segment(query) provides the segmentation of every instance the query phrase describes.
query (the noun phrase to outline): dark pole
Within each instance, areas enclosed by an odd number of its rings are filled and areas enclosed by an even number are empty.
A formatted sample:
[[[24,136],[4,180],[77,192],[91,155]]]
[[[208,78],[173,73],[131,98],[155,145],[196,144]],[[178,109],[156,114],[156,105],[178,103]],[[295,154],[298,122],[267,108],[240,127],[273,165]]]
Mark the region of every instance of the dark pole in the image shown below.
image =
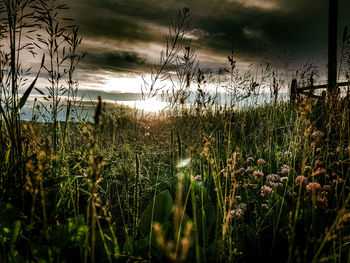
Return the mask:
[[[329,0],[329,17],[328,40],[328,91],[332,93],[336,91],[337,73],[337,28],[338,4],[338,0]]]

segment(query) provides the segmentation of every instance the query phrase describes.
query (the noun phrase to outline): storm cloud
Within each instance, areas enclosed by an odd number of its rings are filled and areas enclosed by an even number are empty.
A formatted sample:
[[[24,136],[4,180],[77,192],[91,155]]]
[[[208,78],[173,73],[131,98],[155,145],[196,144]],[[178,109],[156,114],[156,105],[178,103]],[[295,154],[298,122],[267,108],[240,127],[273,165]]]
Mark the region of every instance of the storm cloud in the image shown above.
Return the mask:
[[[141,70],[151,66],[151,65],[147,64],[145,59],[136,53],[132,52],[122,51],[117,51],[113,52],[93,53],[86,53],[86,57],[81,64],[81,69],[88,69],[92,70],[97,68],[101,70],[105,70],[123,72],[132,72],[135,70]]]
[[[190,45],[197,50],[198,58],[203,66],[212,64],[214,69],[224,64],[226,57],[234,50],[238,60],[249,62],[256,61],[262,53],[272,61],[277,58],[276,54],[280,52],[287,52],[293,55],[296,61],[302,63],[308,60],[326,64],[327,46],[327,38],[328,0],[305,0],[190,0],[186,1],[154,0],[78,0],[67,2],[71,9],[66,13],[74,19],[80,27],[80,31],[86,41],[84,47],[87,51],[88,55],[82,67],[122,72],[147,72],[148,67],[157,61],[161,50],[165,48],[164,39],[172,20],[176,15],[179,9],[185,6],[189,8],[192,12]],[[350,1],[339,0],[339,37],[346,25],[350,24]]]

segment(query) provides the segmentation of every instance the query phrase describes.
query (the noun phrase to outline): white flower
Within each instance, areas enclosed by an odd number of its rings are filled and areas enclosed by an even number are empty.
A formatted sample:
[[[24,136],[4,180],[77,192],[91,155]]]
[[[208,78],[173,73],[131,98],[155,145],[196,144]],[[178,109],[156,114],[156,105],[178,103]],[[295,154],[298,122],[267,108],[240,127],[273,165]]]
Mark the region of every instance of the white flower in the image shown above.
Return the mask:
[[[199,183],[202,181],[201,175],[198,175],[194,177],[194,180]]]
[[[260,171],[256,171],[253,173],[256,180],[262,179],[264,177],[264,173]]]
[[[283,165],[281,168],[281,172],[283,176],[284,174],[284,176],[289,174],[290,173],[290,169],[288,165]]]
[[[189,165],[191,161],[191,158],[186,158],[188,159],[184,159],[179,162],[176,167],[179,168],[183,168]]]
[[[281,177],[280,180],[282,183],[286,183],[288,181],[288,177]]]
[[[265,185],[261,187],[261,196],[263,197],[267,197],[267,198],[272,196],[273,194],[273,189],[270,187]]]

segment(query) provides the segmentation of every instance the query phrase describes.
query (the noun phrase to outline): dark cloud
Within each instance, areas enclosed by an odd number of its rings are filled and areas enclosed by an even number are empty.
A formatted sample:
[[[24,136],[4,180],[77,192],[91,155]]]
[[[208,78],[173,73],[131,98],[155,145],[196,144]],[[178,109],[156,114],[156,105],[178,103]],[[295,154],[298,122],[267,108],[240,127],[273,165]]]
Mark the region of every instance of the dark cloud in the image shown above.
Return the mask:
[[[96,70],[123,71],[121,72],[128,71],[132,72],[135,71],[141,71],[145,69],[145,68],[149,66],[146,62],[146,60],[136,53],[132,52],[120,51],[114,51],[116,52],[98,53],[87,53],[85,58],[81,65],[81,67],[85,69]]]
[[[191,40],[191,44],[198,50],[225,57],[230,53],[232,46],[240,58],[248,61],[256,59],[260,54],[257,48],[261,45],[267,46],[266,56],[272,57],[279,51],[285,50],[294,54],[298,60],[321,59],[327,54],[327,13],[328,1],[310,0],[205,0],[175,1],[171,0],[77,0],[71,3],[67,3],[71,6],[70,14],[80,26],[82,34],[89,39],[95,39],[116,40],[127,45],[136,47],[142,43],[151,43],[164,44],[165,29],[170,25],[171,18],[175,16],[179,7],[186,6],[192,9],[193,15],[191,26],[194,30],[195,38]],[[99,68],[120,71],[145,67],[152,62],[144,59],[133,49],[132,53],[125,52],[119,53],[104,50],[103,54],[89,54],[86,62],[91,68],[94,64]],[[339,16],[339,32],[349,23],[350,1],[340,1]]]

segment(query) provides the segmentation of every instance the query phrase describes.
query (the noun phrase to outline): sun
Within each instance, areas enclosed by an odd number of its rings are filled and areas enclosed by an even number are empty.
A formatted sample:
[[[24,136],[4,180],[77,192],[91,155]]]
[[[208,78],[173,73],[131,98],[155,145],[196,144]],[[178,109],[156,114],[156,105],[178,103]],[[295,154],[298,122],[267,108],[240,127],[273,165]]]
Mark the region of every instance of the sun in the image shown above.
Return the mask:
[[[163,110],[167,107],[167,103],[159,100],[155,98],[150,98],[152,99],[133,101],[118,101],[117,103],[141,110],[154,113],[159,112]]]
[[[105,82],[103,89],[104,91],[112,93],[114,92],[119,93],[128,93],[141,94],[141,86],[143,82],[141,77],[130,78],[120,77],[108,77]],[[134,100],[116,101],[116,103],[138,109],[139,110],[143,110],[147,112],[159,112],[167,107],[167,103],[158,99],[157,97],[144,100]]]

